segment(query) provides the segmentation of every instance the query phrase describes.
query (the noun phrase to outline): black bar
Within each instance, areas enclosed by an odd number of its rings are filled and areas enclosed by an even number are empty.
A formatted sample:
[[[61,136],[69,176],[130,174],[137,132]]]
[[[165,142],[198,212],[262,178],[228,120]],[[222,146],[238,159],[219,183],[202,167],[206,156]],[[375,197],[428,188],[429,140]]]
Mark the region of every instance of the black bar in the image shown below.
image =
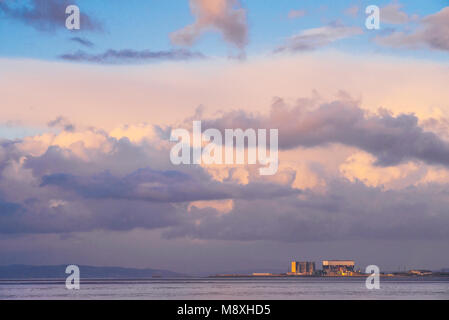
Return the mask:
[[[16,316],[28,314],[60,319],[66,316],[89,318],[97,316],[102,318],[111,316],[115,319],[131,319],[131,316],[140,315],[139,318],[152,319],[267,319],[297,319],[314,316],[319,317],[346,318],[361,318],[378,315],[380,318],[402,317],[422,312],[428,315],[445,315],[449,306],[449,301],[362,301],[358,300],[344,301],[309,301],[251,300],[225,301],[211,300],[201,301],[195,300],[177,301],[160,301],[156,300],[146,301],[25,301],[0,301],[0,312],[6,315],[9,311]]]

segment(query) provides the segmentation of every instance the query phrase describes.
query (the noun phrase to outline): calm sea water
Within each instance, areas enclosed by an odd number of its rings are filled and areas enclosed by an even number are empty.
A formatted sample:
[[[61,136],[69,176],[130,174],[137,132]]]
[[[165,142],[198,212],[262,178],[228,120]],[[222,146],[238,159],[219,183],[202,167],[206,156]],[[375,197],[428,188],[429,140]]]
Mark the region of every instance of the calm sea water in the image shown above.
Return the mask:
[[[88,280],[82,281],[80,290],[69,291],[65,287],[65,282],[61,280],[50,280],[0,281],[0,299],[192,299],[196,300],[211,299],[311,299],[441,299],[449,300],[449,278],[423,278],[381,279],[380,290],[366,290],[364,279],[306,278],[188,278],[178,279],[124,280]]]

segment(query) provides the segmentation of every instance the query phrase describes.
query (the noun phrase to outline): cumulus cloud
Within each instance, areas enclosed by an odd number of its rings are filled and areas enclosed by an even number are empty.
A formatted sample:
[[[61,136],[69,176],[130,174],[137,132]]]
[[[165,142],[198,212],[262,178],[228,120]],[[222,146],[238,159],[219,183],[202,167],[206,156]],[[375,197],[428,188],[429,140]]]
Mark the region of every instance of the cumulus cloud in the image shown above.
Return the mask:
[[[165,60],[183,60],[202,59],[206,57],[202,53],[189,51],[190,50],[180,49],[161,51],[156,51],[144,50],[140,51],[129,49],[118,50],[110,49],[103,53],[97,54],[92,54],[81,51],[74,53],[64,54],[59,57],[64,60],[76,62],[85,62],[103,64],[137,63],[138,62],[147,62]]]
[[[341,99],[328,103],[324,103],[313,109],[308,108],[308,104],[301,101],[296,106],[290,107],[281,99],[277,99],[274,103],[269,115],[261,115],[249,114],[241,110],[226,113],[220,118],[206,122],[206,126],[218,128],[237,127],[244,128],[279,128],[279,147],[285,149],[289,149],[301,146],[308,148],[336,143],[351,146],[367,151],[377,158],[376,164],[383,166],[395,165],[405,161],[414,160],[422,161],[429,164],[435,164],[449,167],[449,143],[432,132],[424,130],[418,123],[418,118],[412,114],[401,114],[394,116],[387,111],[381,109],[378,114],[371,114],[358,106],[358,102],[347,99]]]
[[[76,1],[62,0],[30,0],[30,6],[17,6],[17,2],[12,0],[6,0],[4,1],[0,1],[0,11],[4,12],[7,18],[17,20],[23,23],[31,26],[41,31],[51,31],[62,28],[65,28],[66,12],[67,6],[76,4]],[[83,30],[98,31],[102,31],[102,24],[82,11],[80,13],[81,27]]]
[[[149,124],[143,123],[132,125],[122,125],[114,129],[109,133],[111,137],[115,138],[119,140],[122,138],[126,138],[133,142],[140,142],[147,139],[152,139],[157,138],[159,132],[158,131],[159,128]],[[170,136],[169,132],[166,137]]]
[[[185,46],[190,46],[204,33],[210,30],[214,30],[221,33],[225,41],[241,49],[245,47],[248,41],[248,29],[246,17],[246,10],[241,7],[238,0],[190,0],[191,11],[195,17],[194,23],[174,32],[170,35],[171,41],[175,44]]]
[[[341,164],[339,169],[341,174],[348,179],[353,182],[358,180],[363,182],[366,186],[383,187],[387,189],[400,189],[412,185],[414,181],[422,179],[426,173],[426,169],[424,167],[412,162],[408,162],[400,165],[394,166],[380,167],[375,165],[376,161],[375,157],[365,152],[358,152],[353,154],[349,157]]]
[[[0,200],[1,222],[0,233],[35,233],[89,231],[96,229],[115,230],[128,230],[136,228],[144,228],[151,229],[172,226],[190,218],[185,214],[193,208],[189,203],[195,203],[194,208],[203,207],[206,202],[227,201],[241,198],[252,199],[284,197],[299,194],[300,191],[278,184],[259,182],[242,185],[231,181],[219,183],[200,167],[173,168],[168,160],[169,150],[162,141],[138,140],[134,143],[125,137],[118,140],[99,130],[90,129],[86,132],[63,132],[46,139],[28,137],[27,141],[3,142],[0,149],[0,194],[5,196]],[[47,146],[46,151],[32,155],[28,152],[35,149],[30,146],[34,143]],[[207,206],[218,212],[223,212],[223,206]],[[156,169],[148,168],[149,163]]]
[[[407,48],[412,49],[427,48],[444,51],[449,51],[449,7],[445,7],[440,11],[434,14],[426,16],[419,21],[419,26],[415,30],[410,32],[396,31],[386,36],[376,38],[377,43],[397,48]]]
[[[171,145],[164,135],[155,134],[155,128],[148,129],[146,125],[124,126],[110,133],[96,129],[64,131],[0,143],[0,234],[25,233],[64,233],[103,230],[162,229],[165,237],[251,241],[262,240],[293,242],[320,240],[375,239],[447,239],[449,228],[447,209],[448,180],[435,178],[446,171],[438,167],[448,166],[448,147],[445,141],[421,128],[413,115],[393,115],[385,110],[372,114],[360,108],[357,102],[342,94],[338,101],[327,103],[313,103],[301,98],[293,107],[278,98],[267,116],[237,111],[204,121],[205,127],[278,128],[281,148],[279,172],[275,176],[267,178],[256,176],[256,168],[245,166],[226,168],[213,168],[197,166],[173,166],[168,162]],[[415,163],[373,170],[374,165],[388,165],[417,160],[441,166],[420,172],[421,183],[410,182],[386,189],[381,185],[405,178],[424,165]],[[335,172],[330,174],[319,165],[315,149],[320,149],[328,154],[319,153],[323,165],[340,157],[335,166]],[[336,144],[349,146],[341,157],[333,148]],[[58,125],[64,121],[56,119]],[[384,179],[387,174],[392,180]]]
[[[355,27],[345,26],[339,23],[333,24],[322,27],[304,30],[298,34],[288,38],[285,44],[280,46],[275,49],[275,52],[283,52],[287,51],[292,52],[308,51],[318,49],[340,40],[364,33],[360,27]]]

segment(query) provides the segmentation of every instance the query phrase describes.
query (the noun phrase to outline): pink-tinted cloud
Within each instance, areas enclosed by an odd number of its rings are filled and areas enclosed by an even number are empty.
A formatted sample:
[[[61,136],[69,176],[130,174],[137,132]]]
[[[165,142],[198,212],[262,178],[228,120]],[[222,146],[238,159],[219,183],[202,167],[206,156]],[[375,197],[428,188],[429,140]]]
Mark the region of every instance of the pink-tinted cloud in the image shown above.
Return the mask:
[[[427,48],[449,52],[449,7],[445,7],[440,11],[434,14],[425,17],[420,20],[420,26],[415,30],[410,32],[396,31],[384,37],[379,37],[375,39],[380,44],[398,48],[407,48],[412,49]]]
[[[246,10],[241,7],[238,0],[190,0],[190,5],[192,13],[195,17],[194,23],[174,32],[170,35],[172,42],[178,45],[187,46],[191,46],[204,33],[211,30],[221,33],[225,41],[241,49],[245,47],[248,41],[248,27],[246,17]]]
[[[421,119],[432,117],[438,119],[442,116],[449,115],[449,91],[445,90],[449,81],[447,64],[407,58],[397,58],[374,56],[352,56],[330,52],[306,52],[300,55],[280,55],[254,58],[242,64],[227,60],[201,59],[187,63],[169,62],[147,65],[111,66],[47,62],[18,59],[0,59],[0,68],[4,76],[0,78],[0,93],[1,101],[0,118],[19,123],[23,126],[45,127],[48,122],[62,115],[78,126],[85,125],[111,130],[126,124],[133,125],[145,122],[152,124],[166,125],[183,120],[192,115],[199,105],[204,105],[206,115],[243,107],[247,112],[267,111],[274,96],[291,97],[308,96],[315,90],[323,99],[333,99],[338,88],[342,88],[355,97],[361,97],[363,108],[374,111],[382,106],[396,113],[414,113]],[[126,69],[126,77],[122,76]]]
[[[393,24],[402,24],[407,23],[410,19],[409,15],[405,12],[401,10],[403,6],[403,5],[396,1],[393,2],[381,8],[380,12],[380,16],[381,22],[383,22]]]
[[[292,10],[290,11],[289,11],[288,15],[287,15],[289,19],[295,19],[300,18],[304,16],[305,16],[306,12],[305,10]]]
[[[356,17],[358,14],[360,10],[359,6],[355,5],[356,6],[352,6],[348,8],[344,11],[345,14],[352,17]]]

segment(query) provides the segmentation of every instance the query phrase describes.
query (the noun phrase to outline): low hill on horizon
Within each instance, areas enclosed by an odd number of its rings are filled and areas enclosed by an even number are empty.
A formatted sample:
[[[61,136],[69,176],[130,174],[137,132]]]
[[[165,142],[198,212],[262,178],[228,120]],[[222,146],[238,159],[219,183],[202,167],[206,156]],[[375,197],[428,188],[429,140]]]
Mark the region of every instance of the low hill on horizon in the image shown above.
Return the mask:
[[[152,269],[148,268],[142,269],[135,268],[113,267],[91,266],[79,265],[81,279],[91,278],[102,278],[117,279],[121,278],[125,279],[134,278],[170,277],[184,277],[189,275],[179,273],[167,270],[159,269]],[[64,279],[69,275],[65,273],[67,265],[53,265],[41,266],[16,264],[12,265],[0,266],[0,279]]]

